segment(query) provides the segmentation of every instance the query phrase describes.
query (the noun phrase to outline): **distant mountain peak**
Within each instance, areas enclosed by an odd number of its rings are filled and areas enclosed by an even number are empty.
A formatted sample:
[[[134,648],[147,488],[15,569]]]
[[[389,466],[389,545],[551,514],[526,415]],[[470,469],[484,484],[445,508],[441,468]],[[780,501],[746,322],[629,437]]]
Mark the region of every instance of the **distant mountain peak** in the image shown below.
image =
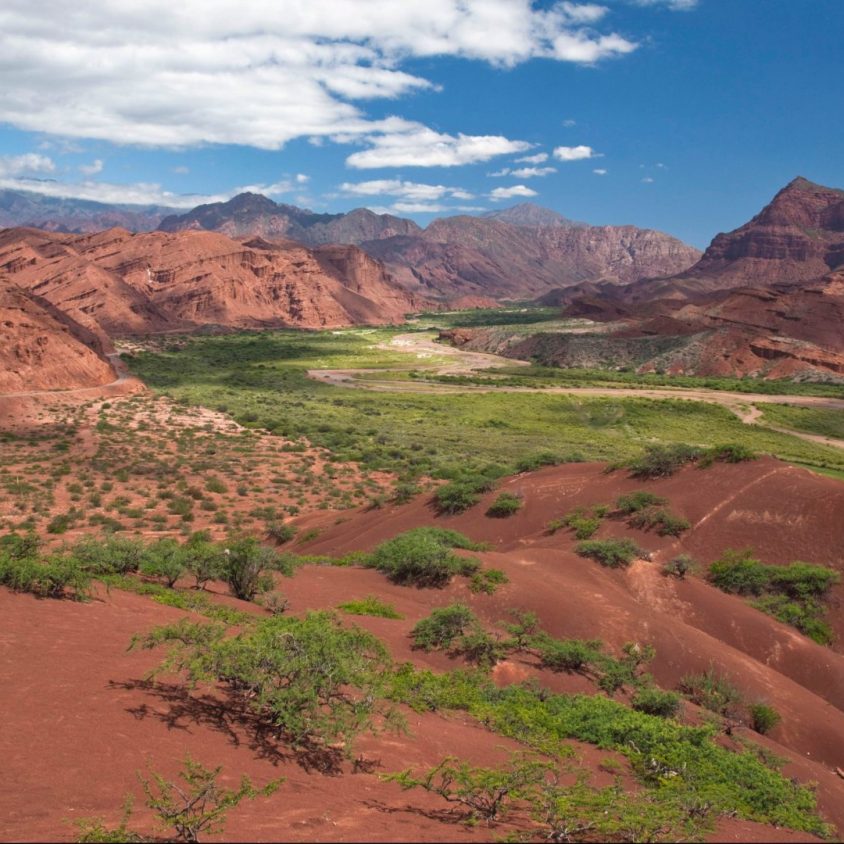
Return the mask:
[[[520,226],[528,227],[545,226],[562,226],[566,227],[583,226],[584,224],[567,218],[555,211],[533,203],[525,202],[503,209],[485,212],[481,217]]]

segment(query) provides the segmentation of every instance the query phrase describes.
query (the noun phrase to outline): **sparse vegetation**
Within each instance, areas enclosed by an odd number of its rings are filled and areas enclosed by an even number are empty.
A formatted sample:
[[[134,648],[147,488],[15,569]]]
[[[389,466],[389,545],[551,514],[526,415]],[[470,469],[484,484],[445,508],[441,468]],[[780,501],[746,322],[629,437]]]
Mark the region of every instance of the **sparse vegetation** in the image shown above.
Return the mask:
[[[709,568],[709,580],[723,591],[753,598],[753,606],[796,628],[819,644],[830,644],[833,638],[832,630],[823,617],[825,610],[823,601],[831,587],[840,581],[838,573],[826,567],[799,562],[784,566],[765,565],[755,558],[750,548],[742,551],[729,550]]]
[[[575,549],[580,556],[594,559],[604,566],[614,568],[627,566],[636,558],[641,556],[645,553],[630,539],[607,539],[605,540],[589,540],[578,543]]]
[[[506,492],[501,492],[487,510],[487,515],[496,518],[505,518],[513,515],[520,510],[523,505],[523,501],[520,496]]]
[[[735,715],[742,701],[742,695],[733,683],[721,674],[716,673],[713,667],[700,674],[690,674],[683,677],[680,683],[679,690],[694,703],[720,715],[728,716]]]
[[[356,615],[379,617],[391,619],[400,619],[404,617],[390,604],[384,602],[375,596],[370,595],[360,600],[347,602],[339,605],[339,609],[349,614]]]
[[[763,735],[768,733],[781,722],[781,717],[777,711],[769,705],[762,703],[756,703],[749,706],[750,720],[751,726],[753,730]]]

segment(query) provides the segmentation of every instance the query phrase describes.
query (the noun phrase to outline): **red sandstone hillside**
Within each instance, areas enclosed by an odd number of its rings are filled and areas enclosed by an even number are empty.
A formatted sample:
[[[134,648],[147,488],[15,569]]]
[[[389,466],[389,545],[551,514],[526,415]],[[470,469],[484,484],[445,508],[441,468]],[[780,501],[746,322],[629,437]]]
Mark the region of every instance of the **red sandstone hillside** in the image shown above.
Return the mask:
[[[359,244],[363,241],[397,235],[413,234],[421,230],[413,221],[389,215],[380,215],[363,208],[356,209],[346,214],[320,214],[295,206],[277,203],[260,194],[242,193],[227,201],[201,205],[186,213],[168,216],[161,221],[158,230],[172,232],[191,230],[219,231],[232,237],[255,237],[291,239],[311,246],[328,243]]]
[[[392,604],[404,618],[354,617],[354,621],[384,641],[394,658],[441,672],[462,667],[462,660],[411,648],[410,629],[435,608],[457,601],[468,604],[491,631],[513,607],[537,612],[543,628],[556,637],[602,638],[615,652],[628,641],[654,644],[657,653],[651,668],[660,686],[674,688],[684,675],[716,667],[751,701],[765,701],[780,711],[783,721],[764,737],[738,725],[718,740],[738,752],[747,740],[784,759],[783,773],[801,782],[816,781],[819,807],[840,833],[844,825],[844,781],[835,773],[844,759],[844,660],[839,649],[824,648],[695,575],[682,581],[660,575],[661,564],[683,549],[706,566],[726,548],[751,547],[767,563],[784,564],[798,558],[842,569],[844,487],[838,482],[766,458],[749,463],[685,469],[672,478],[642,483],[597,464],[572,464],[506,479],[501,488],[523,496],[523,508],[507,520],[484,515],[498,489],[465,514],[438,518],[424,495],[407,504],[345,515],[325,511],[301,518],[302,527],[322,529],[306,550],[335,555],[369,548],[407,528],[428,524],[457,529],[492,548],[479,554],[485,565],[502,569],[510,579],[492,595],[471,593],[462,578],[441,590],[394,585],[372,568],[309,566],[278,582],[296,615],[372,595]],[[0,607],[11,624],[0,646],[16,657],[3,662],[4,688],[26,689],[5,701],[4,765],[16,788],[0,794],[0,836],[8,840],[71,838],[65,819],[99,814],[116,823],[125,792],[138,792],[134,772],[150,765],[173,776],[186,752],[208,765],[222,764],[231,782],[245,772],[259,785],[281,775],[287,780],[272,798],[237,808],[226,827],[226,840],[487,840],[505,830],[462,826],[437,798],[381,781],[377,775],[407,767],[431,766],[450,753],[475,764],[501,765],[515,745],[463,713],[409,712],[409,733],[365,736],[358,745],[363,759],[379,761],[372,771],[343,764],[343,774],[329,776],[298,765],[286,746],[226,708],[226,698],[205,687],[185,689],[168,676],[153,684],[142,680],[161,655],[125,650],[132,635],[186,617],[182,611],[115,589],[88,604],[40,600],[0,589]],[[679,541],[633,530],[608,518],[598,536],[629,536],[653,554],[624,569],[607,569],[574,553],[575,540],[567,530],[549,535],[545,524],[578,506],[612,503],[617,496],[643,487],[668,499],[671,509],[693,524]],[[492,677],[502,685],[531,678],[554,692],[600,694],[593,680],[579,673],[550,672],[522,653],[499,663]],[[622,756],[572,741],[572,762],[593,784],[611,784],[619,770],[625,788],[637,786]],[[710,840],[809,840],[779,829],[721,818]],[[225,596],[221,583],[209,592],[214,601],[254,612],[262,611]],[[844,632],[837,587],[829,618],[840,636]],[[699,724],[702,711],[686,702],[682,718]],[[139,820],[149,828],[151,820],[138,800]],[[45,731],[42,724],[62,721],[62,730]]]
[[[94,335],[45,302],[0,279],[0,327],[3,331],[0,346],[0,393],[96,386],[113,381],[116,375],[102,353],[102,347]]]
[[[628,226],[538,225],[512,224],[499,219],[461,216],[436,220],[417,236],[395,237],[361,243],[362,248],[384,261],[407,287],[447,299],[468,295],[488,296],[494,298],[522,298],[538,296],[554,288],[603,279],[625,284],[647,277],[675,273],[687,268],[701,253],[664,233]]]
[[[526,203],[479,217],[459,216],[435,220],[424,231],[411,221],[362,209],[339,215],[317,214],[293,206],[277,204],[262,196],[244,193],[227,202],[201,206],[188,213],[163,219],[160,228],[167,231],[206,229],[237,236],[257,235],[267,238],[289,238],[308,244],[332,242],[357,244],[384,263],[407,289],[450,301],[462,297],[521,298],[535,296],[557,286],[573,284],[583,280],[609,279],[625,283],[656,275],[667,275],[686,270],[701,253],[666,234],[632,227],[592,227],[573,222],[552,211]]]
[[[417,305],[413,298],[394,284],[382,265],[353,246],[325,247],[312,250],[293,242],[273,243],[254,238],[244,243],[213,232],[150,233],[134,235],[120,228],[89,235],[52,234],[30,229],[11,229],[0,233],[0,274],[22,288],[29,289],[90,329],[109,335],[152,332],[211,324],[234,327],[294,326],[307,328],[396,322]]]

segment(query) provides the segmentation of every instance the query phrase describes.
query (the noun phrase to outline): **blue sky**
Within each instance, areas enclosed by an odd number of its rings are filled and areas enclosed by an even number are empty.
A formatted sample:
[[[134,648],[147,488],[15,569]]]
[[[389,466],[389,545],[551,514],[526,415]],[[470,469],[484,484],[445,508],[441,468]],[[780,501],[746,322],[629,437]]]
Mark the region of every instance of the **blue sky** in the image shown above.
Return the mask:
[[[552,3],[523,0],[201,0],[79,0],[71,6],[62,0],[5,0],[0,11],[0,186],[117,202],[157,202],[185,207],[247,188],[320,211],[343,211],[362,205],[427,222],[439,215],[476,212],[530,200],[593,224],[631,224],[662,229],[702,248],[715,233],[740,225],[796,174],[833,186],[844,186],[844,63],[840,42],[844,27],[842,0],[615,0]]]

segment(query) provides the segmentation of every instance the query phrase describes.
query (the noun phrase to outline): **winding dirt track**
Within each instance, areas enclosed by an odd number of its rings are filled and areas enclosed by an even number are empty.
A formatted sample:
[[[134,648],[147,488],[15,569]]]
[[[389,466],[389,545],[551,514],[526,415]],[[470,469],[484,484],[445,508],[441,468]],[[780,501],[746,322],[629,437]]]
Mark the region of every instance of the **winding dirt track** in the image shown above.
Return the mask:
[[[844,411],[844,399],[807,396],[744,393],[697,388],[693,389],[673,388],[555,387],[540,388],[507,386],[495,387],[392,380],[382,377],[386,373],[406,370],[397,366],[393,369],[342,369],[308,370],[308,377],[329,385],[377,391],[424,393],[482,393],[497,392],[534,393],[591,397],[625,397],[700,401],[725,407],[746,424],[755,424],[817,444],[844,449],[844,440],[808,433],[760,422],[762,411],[756,406],[762,404],[782,404]],[[430,335],[418,333],[396,335],[389,343],[380,344],[377,348],[403,352],[416,357],[416,367],[437,375],[469,375],[475,372],[507,366],[530,366],[528,361],[509,359],[498,355],[466,351],[435,342]],[[426,358],[448,358],[446,363],[425,364]]]

